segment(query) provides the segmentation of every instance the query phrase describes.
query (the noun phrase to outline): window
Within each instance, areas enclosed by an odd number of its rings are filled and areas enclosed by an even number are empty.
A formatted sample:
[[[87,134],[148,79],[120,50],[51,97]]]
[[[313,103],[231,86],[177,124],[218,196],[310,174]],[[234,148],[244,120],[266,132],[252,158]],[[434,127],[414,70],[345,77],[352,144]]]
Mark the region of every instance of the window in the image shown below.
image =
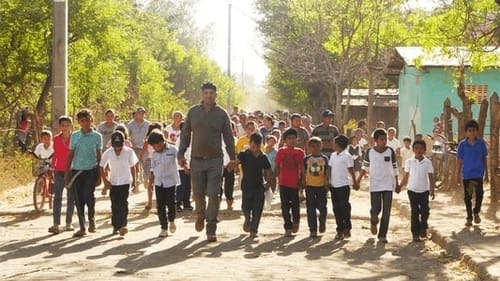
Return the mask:
[[[466,84],[465,89],[466,96],[470,98],[474,104],[481,104],[483,100],[487,100],[488,98],[488,85],[467,85]]]

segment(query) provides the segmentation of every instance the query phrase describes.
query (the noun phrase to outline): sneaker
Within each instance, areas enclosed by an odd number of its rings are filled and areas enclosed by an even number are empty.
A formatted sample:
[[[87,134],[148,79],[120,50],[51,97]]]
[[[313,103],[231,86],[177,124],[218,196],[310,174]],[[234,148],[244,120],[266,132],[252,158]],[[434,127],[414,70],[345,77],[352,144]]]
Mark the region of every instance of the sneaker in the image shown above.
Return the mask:
[[[467,219],[465,225],[467,227],[473,226],[472,225],[472,220],[471,219]]]
[[[326,223],[324,222],[320,222],[319,225],[319,233],[324,233],[326,230]]]
[[[216,242],[217,240],[217,238],[215,234],[213,235],[207,235],[207,242]]]
[[[479,215],[479,213],[474,213],[474,223],[478,224],[481,223],[481,219]]]
[[[350,238],[351,236],[351,230],[349,229],[345,229],[343,232],[343,237],[346,238]]]
[[[294,223],[292,229],[292,231],[293,233],[297,233],[299,229],[300,224],[298,223]]]
[[[86,233],[84,229],[81,229],[79,230],[73,234],[73,237],[78,238],[78,237],[82,237],[86,235]]]
[[[310,231],[310,233],[309,237],[312,238],[317,238],[318,236],[316,231]]]
[[[372,235],[376,235],[378,231],[377,228],[377,224],[371,224],[371,229],[370,227],[371,233]]]
[[[337,233],[337,234],[334,239],[338,241],[340,241],[344,239],[344,237],[342,232],[341,232]]]
[[[171,223],[170,221],[169,228],[170,233],[175,233],[176,229],[176,225],[174,221],[172,221]]]
[[[419,236],[413,236],[413,240],[411,241],[416,242],[422,242],[422,241]]]
[[[162,229],[159,235],[157,236],[160,238],[164,238],[168,237],[168,230],[166,229]]]
[[[257,232],[250,232],[249,238],[250,236],[250,238],[254,238],[258,237]]]
[[[60,230],[58,225],[54,225],[50,227],[49,226],[48,231],[49,233],[58,234],[60,233]]]
[[[386,237],[379,237],[379,242],[382,243],[388,243],[388,241]]]
[[[118,235],[119,234],[119,230],[115,228],[114,228],[112,232],[112,235]]]
[[[246,232],[250,232],[250,222],[247,220],[245,220],[243,226],[243,231]]]
[[[119,234],[121,236],[125,236],[128,232],[128,231],[127,227],[122,227],[121,229],[120,227]]]
[[[201,232],[204,228],[205,224],[205,218],[204,214],[198,214],[197,219],[195,223],[195,229],[197,232]]]
[[[71,223],[67,224],[66,223],[65,230],[66,231],[73,231],[74,229]]]

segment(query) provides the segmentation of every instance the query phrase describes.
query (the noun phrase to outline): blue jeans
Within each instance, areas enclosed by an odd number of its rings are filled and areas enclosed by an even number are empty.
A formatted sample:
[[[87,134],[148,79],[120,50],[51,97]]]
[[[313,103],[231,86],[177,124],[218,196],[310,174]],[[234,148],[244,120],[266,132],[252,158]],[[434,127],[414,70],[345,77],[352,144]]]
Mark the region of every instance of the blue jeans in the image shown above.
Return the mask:
[[[305,190],[306,196],[306,202],[307,212],[308,224],[310,231],[317,231],[318,227],[318,218],[316,210],[319,210],[319,222],[323,224],[326,222],[327,214],[327,192],[325,188],[321,187],[316,187],[306,186]]]
[[[54,190],[53,213],[53,223],[56,225],[60,225],[60,221],[62,205],[62,196],[64,188],[64,178],[65,172],[60,171],[56,171],[55,174]],[[74,211],[75,204],[74,203],[74,199],[73,192],[67,192],[67,198],[66,221],[67,226],[72,223],[72,218]]]

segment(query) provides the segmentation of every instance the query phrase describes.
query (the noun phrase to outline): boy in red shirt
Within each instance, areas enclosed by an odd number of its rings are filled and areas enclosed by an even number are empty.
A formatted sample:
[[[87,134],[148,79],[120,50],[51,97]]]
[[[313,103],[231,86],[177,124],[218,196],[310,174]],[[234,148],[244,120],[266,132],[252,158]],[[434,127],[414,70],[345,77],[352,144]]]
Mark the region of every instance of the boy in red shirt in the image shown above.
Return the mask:
[[[52,166],[54,170],[54,191],[53,214],[53,225],[48,230],[50,233],[57,234],[61,231],[60,226],[60,221],[62,205],[62,199],[64,187],[64,179],[70,147],[69,147],[72,130],[72,118],[68,116],[60,116],[58,119],[59,128],[60,132],[54,136],[53,141],[54,153],[52,159]],[[74,201],[73,192],[67,192],[66,226],[64,230],[70,231],[74,229],[71,224],[74,211]]]
[[[275,173],[279,178],[280,194],[282,215],[284,220],[285,237],[291,237],[292,233],[296,233],[299,228],[300,217],[299,196],[299,184],[301,180],[304,162],[304,150],[295,147],[297,136],[297,132],[293,129],[288,129],[283,134],[283,138],[285,146],[278,150],[275,160],[276,165],[275,169]]]

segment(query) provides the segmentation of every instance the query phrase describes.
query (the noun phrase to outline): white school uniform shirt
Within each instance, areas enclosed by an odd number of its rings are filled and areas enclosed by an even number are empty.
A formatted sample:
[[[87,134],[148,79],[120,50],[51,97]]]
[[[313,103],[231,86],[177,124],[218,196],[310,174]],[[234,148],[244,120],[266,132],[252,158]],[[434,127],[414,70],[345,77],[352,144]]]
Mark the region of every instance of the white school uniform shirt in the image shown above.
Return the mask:
[[[395,152],[399,147],[400,149],[401,145],[398,139],[394,138],[391,140],[387,139],[387,146],[391,147]]]
[[[432,163],[429,159],[425,157],[420,161],[414,157],[407,160],[405,164],[404,171],[409,173],[408,185],[407,189],[417,193],[422,193],[430,190],[430,184],[428,174],[434,172]]]
[[[395,178],[398,174],[396,158],[394,150],[390,147],[386,146],[384,152],[377,152],[373,147],[367,150],[363,164],[363,169],[370,174],[370,181],[369,190],[370,192],[389,191],[394,191],[396,184]]]
[[[47,149],[45,148],[43,143],[39,143],[35,148],[34,153],[40,158],[41,158],[45,159],[49,157],[54,153],[53,145],[52,141]]]
[[[126,146],[123,146],[122,150],[118,156],[112,147],[107,149],[103,154],[99,165],[104,168],[107,164],[110,170],[109,179],[111,185],[124,185],[131,184],[133,179],[131,173],[130,168],[136,165],[138,161],[138,159],[133,149]]]
[[[349,175],[348,168],[352,168],[354,164],[352,155],[350,155],[345,149],[339,153],[335,152],[332,153],[328,164],[331,168],[330,180],[330,184],[335,188],[337,188],[345,186],[349,186]]]
[[[151,164],[151,172],[153,172],[154,178],[154,186],[160,186],[164,188],[174,187],[180,185],[180,179],[178,171],[177,162],[177,149],[172,145],[168,143],[165,143],[165,147],[163,151],[159,152],[153,152]]]
[[[404,169],[406,161],[414,156],[414,154],[411,148],[402,147],[400,150],[401,160],[402,158],[401,164],[403,167]]]

